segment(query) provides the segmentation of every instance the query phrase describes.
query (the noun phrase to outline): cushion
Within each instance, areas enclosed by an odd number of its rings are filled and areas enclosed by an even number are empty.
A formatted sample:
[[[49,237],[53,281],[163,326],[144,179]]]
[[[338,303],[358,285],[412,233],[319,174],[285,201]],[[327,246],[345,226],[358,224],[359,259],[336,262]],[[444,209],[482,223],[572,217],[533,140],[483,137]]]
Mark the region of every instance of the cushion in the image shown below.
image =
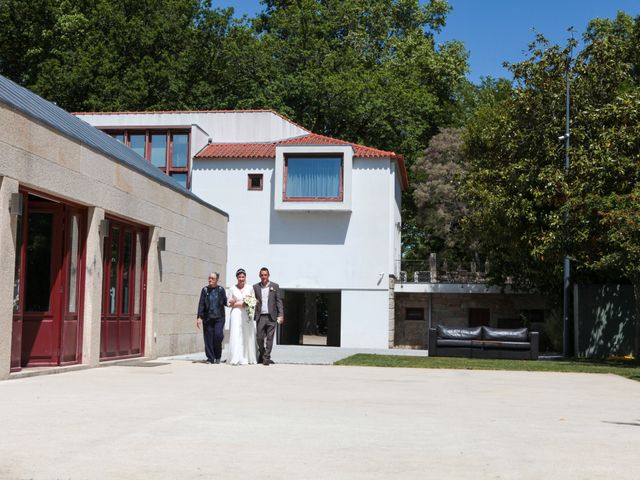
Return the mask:
[[[526,342],[528,339],[528,328],[510,329],[493,328],[484,326],[482,328],[482,336],[483,340],[512,342]]]
[[[467,328],[461,328],[447,327],[439,325],[437,327],[437,336],[439,339],[458,340],[477,340],[481,338],[482,331],[481,328],[483,327]]]
[[[491,349],[514,350],[528,350],[531,346],[530,342],[520,342],[498,341],[483,341],[479,342],[473,342],[474,345],[481,342],[484,349]]]
[[[438,339],[437,342],[437,346],[442,347],[470,347],[472,342],[471,340],[458,340],[442,339]]]

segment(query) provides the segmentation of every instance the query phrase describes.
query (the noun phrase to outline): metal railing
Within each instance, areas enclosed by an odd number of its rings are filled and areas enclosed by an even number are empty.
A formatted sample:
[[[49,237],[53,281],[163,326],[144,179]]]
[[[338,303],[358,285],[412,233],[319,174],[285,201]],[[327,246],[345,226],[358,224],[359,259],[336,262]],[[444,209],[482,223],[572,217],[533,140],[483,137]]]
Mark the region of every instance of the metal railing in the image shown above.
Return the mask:
[[[481,284],[486,283],[486,274],[489,268],[488,262],[483,262],[480,269],[477,262],[449,262],[445,260],[439,261],[436,254],[432,254],[428,259],[420,260],[400,260],[396,261],[395,270],[396,281],[402,283],[448,283]]]

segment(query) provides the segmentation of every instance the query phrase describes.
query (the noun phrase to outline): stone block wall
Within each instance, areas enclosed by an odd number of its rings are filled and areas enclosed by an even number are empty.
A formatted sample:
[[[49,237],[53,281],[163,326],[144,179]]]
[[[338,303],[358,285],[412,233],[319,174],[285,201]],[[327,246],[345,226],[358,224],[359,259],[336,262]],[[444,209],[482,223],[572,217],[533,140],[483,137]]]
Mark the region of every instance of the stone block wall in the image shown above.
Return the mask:
[[[457,327],[467,327],[469,322],[469,308],[485,308],[490,310],[490,326],[497,327],[501,319],[515,319],[519,317],[521,310],[545,310],[545,318],[550,317],[545,298],[532,294],[468,293],[453,294],[431,293],[395,293],[395,347],[404,348],[426,348],[428,344],[428,331],[429,325],[434,326],[438,324]],[[424,320],[413,320],[407,318],[407,308],[422,308],[424,312]]]
[[[83,363],[93,365],[98,364],[102,288],[103,240],[98,231],[99,222],[108,214],[149,228],[149,243],[147,265],[145,355],[154,357],[202,350],[201,334],[195,327],[198,296],[211,271],[222,272],[221,284],[225,285],[228,217],[216,209],[185,194],[172,189],[132,168],[61,134],[21,113],[0,104],[0,177],[1,181],[0,206],[4,206],[11,193],[24,188],[87,207],[86,260],[83,324]],[[3,273],[0,300],[0,338],[11,339],[12,291],[6,285],[13,286],[13,267],[16,253],[9,247],[16,235],[8,213],[0,216],[2,256]],[[9,367],[6,349],[0,349],[0,378],[8,375]],[[166,238],[166,249],[162,252],[157,249],[158,237]]]

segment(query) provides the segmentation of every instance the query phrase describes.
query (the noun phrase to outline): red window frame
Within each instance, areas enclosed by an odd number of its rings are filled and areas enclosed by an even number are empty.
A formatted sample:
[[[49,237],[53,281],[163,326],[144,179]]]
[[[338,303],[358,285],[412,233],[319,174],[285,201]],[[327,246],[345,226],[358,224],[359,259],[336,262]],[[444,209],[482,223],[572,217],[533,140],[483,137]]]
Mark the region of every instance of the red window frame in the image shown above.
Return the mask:
[[[125,129],[119,129],[107,128],[102,131],[112,136],[120,135],[124,135],[124,145],[131,146],[131,135],[136,135],[145,134],[145,145],[144,158],[151,163],[151,139],[153,135],[166,134],[166,144],[165,167],[157,167],[169,176],[173,174],[187,174],[186,188],[190,190],[191,180],[191,160],[190,156],[191,148],[191,142],[190,129],[186,128],[172,128],[132,127],[128,127]],[[177,134],[187,134],[187,165],[184,167],[175,167],[172,165],[173,149],[173,136]]]
[[[307,154],[285,154],[284,157],[283,180],[283,202],[301,202],[305,201],[322,202],[342,202],[344,195],[344,157],[342,154],[322,153],[311,153]],[[314,157],[321,158],[339,158],[340,162],[339,195],[336,197],[291,197],[287,195],[288,163],[289,158],[312,158]]]

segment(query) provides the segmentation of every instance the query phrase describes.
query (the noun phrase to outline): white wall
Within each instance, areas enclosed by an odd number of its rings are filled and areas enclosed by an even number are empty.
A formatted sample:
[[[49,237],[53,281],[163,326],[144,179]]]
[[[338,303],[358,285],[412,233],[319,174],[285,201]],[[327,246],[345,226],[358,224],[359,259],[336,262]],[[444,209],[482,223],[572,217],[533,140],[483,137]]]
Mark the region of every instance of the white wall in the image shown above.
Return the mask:
[[[351,348],[374,348],[387,349],[389,345],[389,330],[388,326],[389,316],[389,305],[388,292],[359,290],[343,290],[341,304],[341,346]]]
[[[228,279],[233,280],[236,269],[242,267],[246,269],[252,282],[256,282],[259,268],[264,265],[270,268],[273,280],[285,288],[310,289],[370,289],[387,290],[390,260],[389,216],[391,207],[388,177],[388,160],[370,159],[353,159],[352,212],[278,211],[274,209],[274,160],[270,159],[195,160],[192,184],[193,192],[208,202],[217,205],[229,213]],[[264,191],[247,191],[247,178],[249,173],[264,173]]]
[[[367,338],[381,348],[388,347],[388,297],[389,275],[394,273],[394,262],[400,255],[400,233],[396,226],[400,221],[400,182],[395,163],[387,158],[351,158],[352,148],[343,146],[288,146],[277,147],[276,159],[193,159],[191,188],[195,194],[229,213],[228,238],[227,286],[233,282],[235,271],[242,266],[248,273],[248,281],[257,283],[260,266],[270,267],[272,279],[286,289],[362,291],[373,298],[381,308],[371,308],[366,320],[355,314],[355,307],[349,307],[349,293],[343,308],[343,345],[373,346]],[[177,112],[179,113],[82,115],[91,124],[104,127],[145,125],[149,126],[196,125],[216,143],[233,142],[259,142],[276,141],[309,133],[271,112]],[[281,196],[281,169],[276,166],[284,151],[308,152],[319,150],[344,154],[348,148],[350,162],[345,161],[345,202],[341,210],[332,205],[329,211],[317,211],[314,205],[289,211],[277,201]],[[263,173],[265,186],[262,191],[247,191],[248,173]],[[192,154],[200,150],[204,135],[192,135]],[[362,334],[363,322],[370,322],[381,330]],[[351,162],[350,181],[346,171]]]
[[[304,135],[309,132],[274,113],[269,111],[212,111],[208,112],[126,113],[78,114],[77,116],[93,126],[121,128],[125,126],[156,126],[161,127],[197,125],[201,129],[212,139],[213,143],[235,143],[268,142]],[[206,145],[206,138],[204,144],[193,144],[192,155]],[[201,141],[198,136],[197,141]]]
[[[389,272],[399,275],[401,254],[401,230],[402,220],[401,216],[402,194],[402,189],[400,177],[396,163],[392,161],[390,164],[392,174],[390,180],[392,192],[392,207],[391,205],[392,215],[390,221],[393,226],[390,230],[391,239],[390,258],[391,263],[389,267]]]

